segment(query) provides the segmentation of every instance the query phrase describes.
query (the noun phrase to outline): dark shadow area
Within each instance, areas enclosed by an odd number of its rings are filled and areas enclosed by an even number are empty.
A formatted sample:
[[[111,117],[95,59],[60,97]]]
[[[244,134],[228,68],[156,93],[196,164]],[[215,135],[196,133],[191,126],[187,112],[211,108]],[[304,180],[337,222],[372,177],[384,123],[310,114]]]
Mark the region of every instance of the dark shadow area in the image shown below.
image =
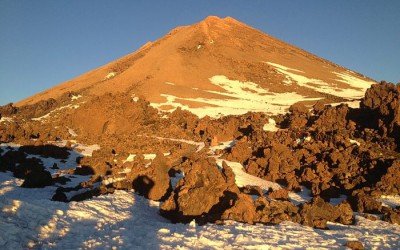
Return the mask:
[[[51,173],[44,167],[42,160],[37,157],[46,158],[53,158],[63,160],[67,159],[70,155],[71,148],[65,147],[60,147],[52,145],[43,145],[37,146],[29,145],[27,146],[22,146],[17,148],[5,147],[2,150],[7,152],[2,153],[0,160],[0,171],[4,172],[8,171],[12,172],[14,177],[24,179],[22,187],[33,188],[42,188],[54,184]]]
[[[133,181],[132,186],[135,191],[140,195],[146,197],[147,199],[151,190],[154,186],[154,181],[149,177],[145,175],[140,175]]]

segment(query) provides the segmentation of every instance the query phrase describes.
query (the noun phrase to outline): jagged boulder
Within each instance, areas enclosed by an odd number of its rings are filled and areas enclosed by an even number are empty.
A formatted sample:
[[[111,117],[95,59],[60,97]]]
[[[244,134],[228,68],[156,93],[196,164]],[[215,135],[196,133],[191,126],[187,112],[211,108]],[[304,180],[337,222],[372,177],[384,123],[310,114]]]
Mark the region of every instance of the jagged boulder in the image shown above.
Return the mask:
[[[239,189],[235,186],[232,171],[224,164],[223,172],[219,170],[214,159],[208,158],[201,158],[199,159],[188,159],[190,167],[185,173],[185,177],[179,181],[175,189],[168,198],[162,205],[160,209],[161,214],[173,221],[188,222],[194,219],[201,223],[202,222],[219,220],[226,209],[232,206],[234,201],[237,200]]]
[[[363,113],[367,112],[368,114],[364,114],[363,119],[366,124],[371,126],[371,127],[379,129],[383,135],[387,135],[392,137],[396,139],[398,147],[400,144],[400,86],[389,83],[383,82],[382,83],[373,85],[366,91],[365,96],[362,100],[360,106]]]

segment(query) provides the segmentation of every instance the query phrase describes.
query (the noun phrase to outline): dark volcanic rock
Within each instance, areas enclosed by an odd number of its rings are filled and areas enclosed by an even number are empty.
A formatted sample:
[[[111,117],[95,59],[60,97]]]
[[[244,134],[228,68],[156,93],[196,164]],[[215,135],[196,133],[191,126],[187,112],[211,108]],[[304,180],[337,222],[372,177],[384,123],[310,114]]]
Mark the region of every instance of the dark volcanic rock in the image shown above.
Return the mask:
[[[46,186],[49,186],[53,184],[52,176],[51,175],[48,171],[43,170],[41,171],[32,171],[28,173],[25,177],[25,179],[22,185],[22,187],[31,188],[42,188]]]

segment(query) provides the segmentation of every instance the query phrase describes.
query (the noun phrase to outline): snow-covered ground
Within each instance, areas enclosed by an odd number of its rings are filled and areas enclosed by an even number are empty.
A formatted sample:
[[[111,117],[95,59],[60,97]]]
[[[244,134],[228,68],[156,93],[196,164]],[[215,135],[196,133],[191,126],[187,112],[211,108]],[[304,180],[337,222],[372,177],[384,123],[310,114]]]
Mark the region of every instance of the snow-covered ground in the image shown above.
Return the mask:
[[[313,101],[323,99],[321,98],[312,98],[303,96],[295,92],[275,93],[263,88],[257,84],[252,82],[244,82],[236,80],[232,80],[223,75],[215,75],[208,80],[214,85],[220,87],[221,91],[201,90],[197,88],[192,89],[214,94],[219,96],[219,98],[195,98],[181,97],[169,94],[161,94],[167,101],[160,103],[151,103],[152,106],[163,111],[173,111],[178,107],[191,112],[201,118],[207,115],[214,118],[229,115],[240,115],[250,111],[255,112],[262,112],[273,115],[286,113],[289,107],[293,104],[302,101]],[[356,76],[353,72],[347,71],[342,73],[336,72],[332,72],[336,77],[333,81],[346,84],[347,88],[338,87],[337,84],[328,83],[319,79],[315,79],[304,76],[302,71],[271,62],[265,62],[272,66],[281,74],[285,77],[283,84],[288,85],[296,84],[319,92],[345,98],[352,99],[352,101],[347,102],[350,107],[358,107],[359,101],[353,99],[359,99],[364,96],[365,91],[375,82]],[[200,107],[191,107],[181,102],[187,101],[204,105]],[[164,84],[175,85],[174,83],[166,82]],[[170,110],[164,110],[167,106]]]
[[[294,81],[300,86],[309,88],[321,93],[325,93],[340,97],[354,99],[358,99],[363,97],[365,92],[371,85],[376,83],[371,81],[357,77],[351,74],[353,72],[347,72],[343,73],[333,72],[338,78],[333,80],[344,83],[348,85],[348,88],[342,88],[336,87],[332,84],[329,84],[319,79],[315,79],[306,77],[307,76],[302,75],[303,71],[291,68],[275,63],[269,62],[265,62],[272,66],[280,73],[284,75],[287,80],[288,78],[290,83]]]
[[[360,240],[366,248],[400,248],[400,226],[380,221],[371,221],[358,216],[356,225],[347,226],[334,223],[328,223],[330,230],[318,230],[287,221],[275,226],[251,225],[228,221],[223,225],[208,224],[203,226],[192,224],[173,224],[159,215],[160,203],[147,200],[131,191],[117,191],[113,194],[105,195],[80,202],[61,203],[50,200],[57,187],[53,186],[39,189],[21,188],[22,180],[14,178],[11,173],[0,173],[0,249],[79,249],[95,248],[100,249],[232,249],[267,249],[280,247],[287,248],[317,248],[321,249],[342,248],[347,240]],[[282,188],[277,184],[246,174],[241,164],[233,162],[226,162],[232,167],[238,186],[251,185],[258,185],[266,190],[270,188],[277,189]],[[66,166],[72,167],[74,158],[82,153],[75,152],[63,163],[51,158],[41,158],[48,169],[56,162],[62,170]],[[217,159],[218,165],[222,164],[222,159],[214,154],[216,150],[234,146],[235,141],[229,141],[210,148],[209,155]],[[303,193],[297,194],[291,193],[290,198],[295,202],[303,202],[309,199],[306,188]],[[165,140],[173,140],[198,146],[197,151],[205,146],[200,143],[186,140],[167,138],[158,138]],[[99,147],[93,146],[89,147],[77,144],[88,155]],[[382,201],[393,204],[398,201],[396,197],[382,197]],[[6,144],[1,147],[10,146],[16,148],[20,145]],[[181,173],[174,182],[183,177],[185,173]],[[61,147],[65,142],[59,142]]]
[[[204,90],[205,92],[215,94],[220,96],[220,98],[192,98],[178,97],[173,95],[165,94],[160,95],[167,99],[165,103],[151,103],[151,106],[160,109],[164,106],[172,106],[173,108],[167,111],[173,111],[178,107],[191,112],[199,117],[209,116],[214,118],[229,115],[239,115],[244,114],[250,111],[255,112],[262,112],[270,114],[284,114],[290,106],[295,103],[301,101],[318,100],[322,98],[308,98],[294,92],[280,93],[274,93],[267,90],[252,82],[243,82],[229,79],[225,76],[221,75],[216,75],[209,79],[212,84],[221,88],[221,91]],[[204,104],[204,106],[195,108],[181,103],[179,100],[194,102]]]
[[[131,192],[120,191],[81,202],[62,203],[49,200],[55,188],[31,189],[20,188],[21,180],[15,179],[8,173],[0,173],[0,249],[21,249],[25,248],[46,249],[52,248],[63,249],[91,248],[106,249],[218,249],[226,248],[233,249],[266,249],[279,247],[292,248],[317,248],[321,249],[342,248],[344,243],[348,240],[360,240],[366,248],[393,249],[400,247],[400,227],[380,221],[372,221],[356,216],[357,224],[353,226],[348,226],[332,223],[328,224],[331,230],[321,230],[315,229],[290,222],[285,222],[277,226],[250,225],[229,221],[224,225],[208,224],[204,226],[177,224],[172,224],[158,214],[159,203],[149,201]]]

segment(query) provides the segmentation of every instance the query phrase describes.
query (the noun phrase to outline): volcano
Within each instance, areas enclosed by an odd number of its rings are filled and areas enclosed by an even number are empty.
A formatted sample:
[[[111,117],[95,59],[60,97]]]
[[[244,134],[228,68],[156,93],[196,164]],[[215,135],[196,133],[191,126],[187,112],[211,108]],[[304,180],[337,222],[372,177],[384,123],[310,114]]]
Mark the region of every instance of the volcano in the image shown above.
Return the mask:
[[[174,29],[161,39],[146,44],[136,52],[20,102],[0,107],[0,245],[5,249],[111,249],[166,249],[185,248],[214,249],[311,248],[400,248],[400,86],[384,82],[379,83],[265,34],[232,18],[209,17],[199,23]]]
[[[135,52],[62,84],[17,103],[18,107],[51,98],[56,99],[68,92],[76,93],[88,102],[91,98],[108,93],[127,93],[134,98],[143,98],[151,102],[152,106],[162,111],[174,111],[178,106],[201,117],[206,116],[216,117],[226,115],[239,115],[250,111],[277,114],[285,113],[290,105],[300,101],[310,105],[320,99],[327,103],[352,101],[361,98],[374,81],[365,77],[270,36],[230,17],[222,18],[211,16],[198,23],[173,29],[165,36],[154,42],[148,42]]]

